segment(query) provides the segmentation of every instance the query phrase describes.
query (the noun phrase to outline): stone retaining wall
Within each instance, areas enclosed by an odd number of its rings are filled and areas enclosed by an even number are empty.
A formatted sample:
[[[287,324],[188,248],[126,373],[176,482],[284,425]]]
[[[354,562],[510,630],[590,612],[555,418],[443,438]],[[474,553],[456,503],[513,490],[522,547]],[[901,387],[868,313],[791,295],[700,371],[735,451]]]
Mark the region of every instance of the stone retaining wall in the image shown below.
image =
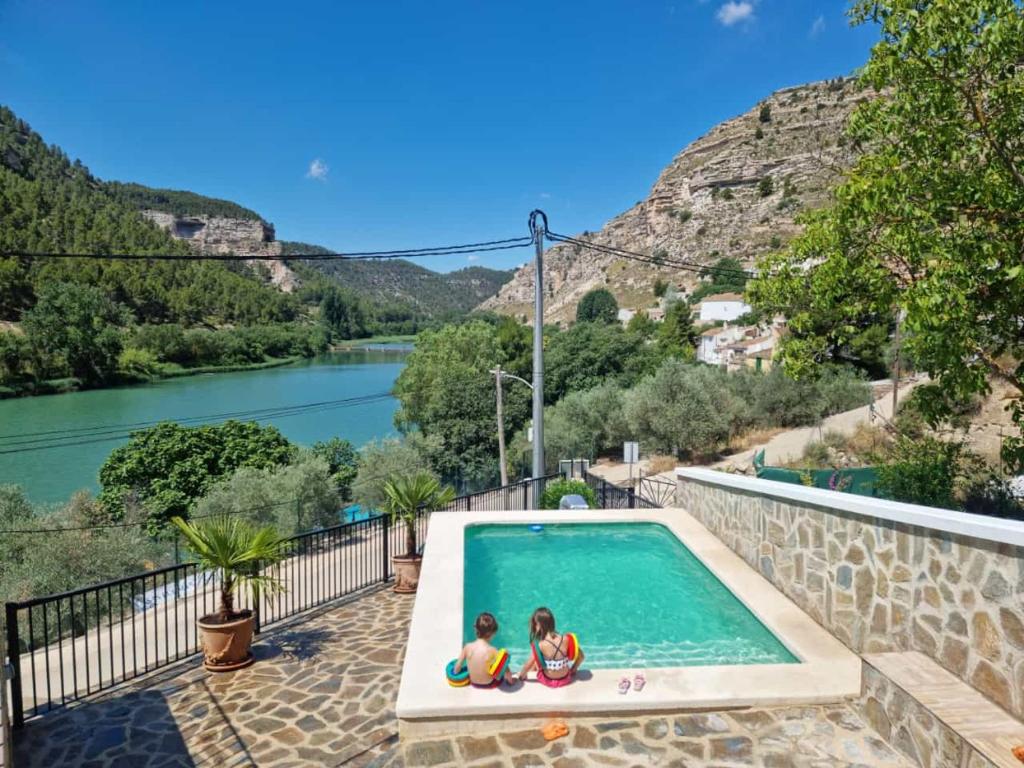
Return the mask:
[[[1024,718],[1024,547],[926,528],[828,507],[829,491],[820,491],[821,505],[785,498],[787,486],[775,482],[746,480],[745,486],[765,488],[765,493],[728,487],[728,483],[684,478],[682,472],[711,476],[716,473],[680,469],[676,504],[690,513],[798,605],[857,653],[916,650],[929,656],[1018,718]]]

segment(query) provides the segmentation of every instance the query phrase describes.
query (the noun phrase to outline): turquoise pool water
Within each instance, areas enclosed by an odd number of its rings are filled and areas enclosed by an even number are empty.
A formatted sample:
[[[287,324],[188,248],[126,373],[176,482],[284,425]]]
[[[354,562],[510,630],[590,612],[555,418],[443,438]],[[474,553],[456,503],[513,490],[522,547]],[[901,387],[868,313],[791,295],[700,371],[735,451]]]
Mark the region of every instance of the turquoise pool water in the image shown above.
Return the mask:
[[[640,668],[735,664],[794,663],[798,661],[759,620],[665,527],[654,523],[545,525],[539,533],[524,525],[479,525],[465,528],[464,637],[473,639],[473,621],[480,611],[491,611],[501,626],[495,644],[509,649],[515,670],[525,661],[528,651],[527,624],[533,609],[544,604],[555,614],[559,629],[577,632],[589,668]]]

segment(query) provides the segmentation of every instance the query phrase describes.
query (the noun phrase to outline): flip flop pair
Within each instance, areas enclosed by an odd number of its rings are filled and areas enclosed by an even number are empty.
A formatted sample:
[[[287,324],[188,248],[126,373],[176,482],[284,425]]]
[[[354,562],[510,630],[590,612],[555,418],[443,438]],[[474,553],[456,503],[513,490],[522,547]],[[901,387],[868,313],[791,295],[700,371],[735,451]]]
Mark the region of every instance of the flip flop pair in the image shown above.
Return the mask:
[[[646,683],[645,675],[641,672],[638,672],[632,681],[627,677],[622,677],[619,682],[618,687],[618,692],[621,694],[625,694],[629,691],[631,686],[634,691],[638,692],[642,691]]]

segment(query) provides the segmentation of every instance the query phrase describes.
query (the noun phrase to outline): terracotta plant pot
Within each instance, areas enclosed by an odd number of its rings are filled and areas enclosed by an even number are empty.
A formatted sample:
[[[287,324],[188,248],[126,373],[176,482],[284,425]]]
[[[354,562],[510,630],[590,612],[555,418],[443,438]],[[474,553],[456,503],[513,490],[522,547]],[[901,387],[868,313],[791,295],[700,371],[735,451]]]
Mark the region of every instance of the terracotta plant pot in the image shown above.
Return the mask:
[[[394,592],[404,594],[416,593],[419,580],[422,561],[422,555],[403,556],[393,556],[392,560],[395,576]]]
[[[220,672],[232,671],[251,665],[254,660],[251,650],[251,646],[254,630],[254,620],[251,611],[241,611],[233,619],[222,623],[215,613],[198,619],[198,625],[201,631],[201,645],[204,655],[204,665],[209,671]]]

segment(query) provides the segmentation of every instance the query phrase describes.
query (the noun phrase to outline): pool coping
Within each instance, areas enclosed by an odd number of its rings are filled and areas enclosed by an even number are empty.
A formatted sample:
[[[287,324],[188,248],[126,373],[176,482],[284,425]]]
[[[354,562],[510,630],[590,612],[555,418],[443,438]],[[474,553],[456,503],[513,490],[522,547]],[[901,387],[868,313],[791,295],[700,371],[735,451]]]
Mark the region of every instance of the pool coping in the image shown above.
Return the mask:
[[[404,734],[473,732],[478,721],[576,715],[661,712],[774,705],[830,703],[860,696],[862,660],[799,608],[685,511],[676,509],[572,511],[442,512],[431,516],[420,581],[412,617],[396,710]],[[633,676],[637,669],[600,669],[562,689],[549,689],[532,680],[513,689],[485,690],[449,687],[442,672],[446,663],[455,656],[462,643],[464,528],[470,524],[534,523],[566,523],[650,522],[664,525],[799,659],[801,663],[657,668],[645,670],[648,683],[642,692],[617,693],[617,681],[624,675]],[[524,660],[512,659],[516,672]]]

